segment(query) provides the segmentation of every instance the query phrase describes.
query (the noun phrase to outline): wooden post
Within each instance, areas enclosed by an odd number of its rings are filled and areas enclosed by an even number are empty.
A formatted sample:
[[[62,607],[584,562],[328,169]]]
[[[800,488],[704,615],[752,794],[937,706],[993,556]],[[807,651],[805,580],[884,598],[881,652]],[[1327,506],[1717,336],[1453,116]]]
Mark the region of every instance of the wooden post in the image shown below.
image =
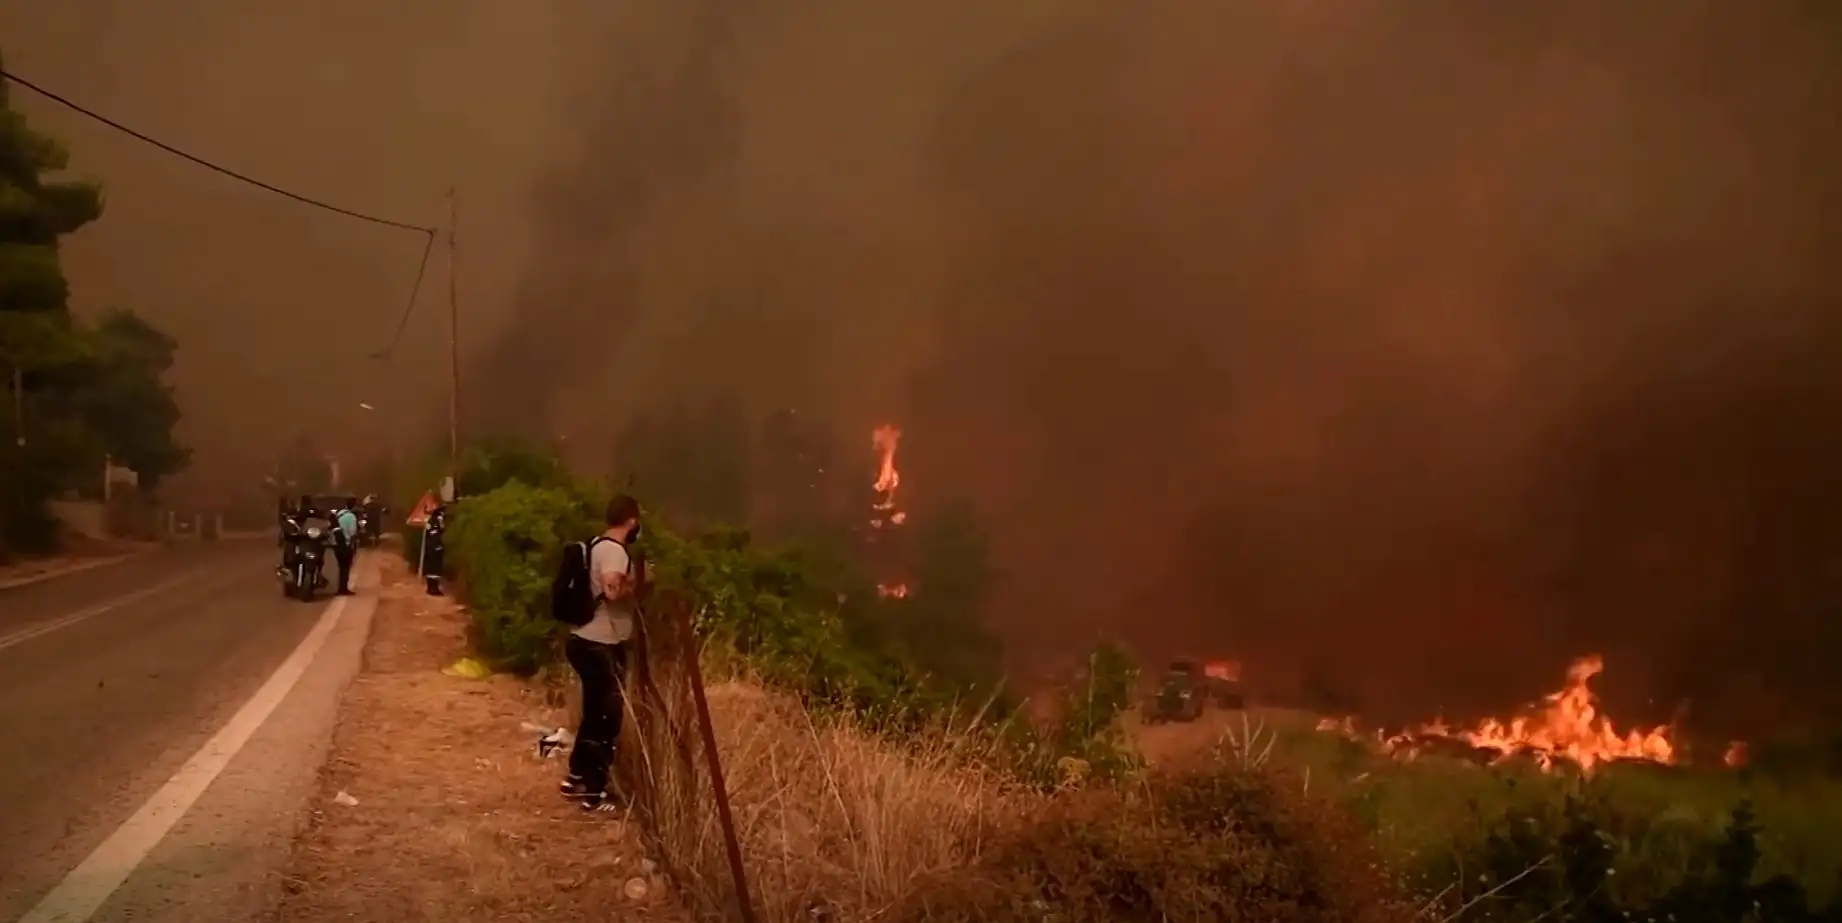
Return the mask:
[[[450,430],[450,474],[454,479],[458,496],[459,456],[459,431],[460,377],[458,335],[457,270],[457,192],[453,186],[448,190],[449,222],[448,242],[449,256],[449,318],[450,398],[449,402]]]

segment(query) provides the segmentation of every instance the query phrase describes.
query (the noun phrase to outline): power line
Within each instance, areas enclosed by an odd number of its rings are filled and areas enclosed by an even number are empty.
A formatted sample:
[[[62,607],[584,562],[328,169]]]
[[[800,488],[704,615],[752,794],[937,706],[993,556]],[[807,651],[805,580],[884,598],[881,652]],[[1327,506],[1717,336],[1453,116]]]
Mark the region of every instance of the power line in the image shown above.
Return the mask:
[[[379,225],[427,234],[432,242],[436,229],[396,221],[344,208],[267,183],[190,153],[140,132],[15,74],[0,68],[0,77],[98,122],[160,149],[225,176],[301,203],[348,217]]]
[[[267,183],[200,157],[138,131],[0,67],[0,77],[98,122],[176,156],[225,176],[301,203],[347,217],[383,226],[422,233],[425,237],[425,245],[421,255],[415,280],[406,305],[391,339],[385,348],[372,354],[373,358],[387,359],[400,341],[414,310],[437,232],[434,228],[404,223],[344,208]]]
[[[430,231],[425,240],[425,246],[422,252],[415,280],[409,298],[389,343],[382,349],[371,354],[371,358],[388,360],[404,334],[417,302],[417,297],[425,276],[427,265],[436,235]]]

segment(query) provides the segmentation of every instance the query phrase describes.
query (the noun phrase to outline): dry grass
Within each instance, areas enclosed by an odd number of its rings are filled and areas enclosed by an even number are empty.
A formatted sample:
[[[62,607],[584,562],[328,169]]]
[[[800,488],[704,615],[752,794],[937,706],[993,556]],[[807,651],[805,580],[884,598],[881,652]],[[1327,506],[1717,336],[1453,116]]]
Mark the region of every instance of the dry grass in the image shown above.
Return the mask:
[[[976,865],[998,833],[1018,828],[1040,799],[1008,789],[986,770],[965,741],[943,733],[924,734],[900,748],[846,721],[815,718],[790,698],[741,681],[713,683],[707,695],[754,905],[761,923],[871,920],[908,901],[932,880]],[[729,917],[735,913],[731,878],[687,687],[680,671],[653,660],[654,693],[639,695],[642,733],[628,735],[629,775],[636,783],[640,816],[647,821],[657,847],[693,907],[708,916]]]
[[[445,676],[439,671],[464,653],[464,619],[449,602],[421,595],[399,562],[390,561],[362,673],[349,690],[311,825],[300,841],[279,920],[306,923],[349,923],[570,921],[684,918],[660,875],[647,876],[640,842],[627,821],[584,815],[556,795],[561,762],[536,760],[533,735],[521,723],[555,721],[562,704],[542,689],[504,677],[475,681]],[[633,878],[645,879],[650,893],[640,901],[622,893]],[[341,791],[358,800],[350,807],[334,800]]]
[[[970,737],[925,732],[896,745],[845,719],[814,717],[792,700],[747,683],[725,682],[710,687],[709,700],[755,906],[762,923],[887,921],[891,923],[1084,923],[1185,920],[1266,923],[1398,923],[1415,916],[1358,830],[1296,780],[1273,774],[1263,766],[1272,735],[1251,722],[1237,734],[1223,734],[1211,757],[1125,785],[1071,786],[1053,795],[1020,791],[986,769],[992,755]],[[734,896],[686,680],[673,655],[647,657],[651,675],[634,679],[642,716],[626,750],[640,814],[690,905],[705,917],[734,919]],[[654,637],[655,646],[671,651],[678,638]]]

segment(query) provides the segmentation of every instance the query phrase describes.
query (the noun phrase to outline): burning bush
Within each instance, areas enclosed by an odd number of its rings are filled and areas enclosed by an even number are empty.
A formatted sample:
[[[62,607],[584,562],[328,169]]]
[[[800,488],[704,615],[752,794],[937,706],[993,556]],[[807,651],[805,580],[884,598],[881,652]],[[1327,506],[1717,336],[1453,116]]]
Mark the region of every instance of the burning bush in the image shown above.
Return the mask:
[[[1313,790],[1335,798],[1362,827],[1404,883],[1446,917],[1465,907],[1461,920],[1596,919],[1605,905],[1617,910],[1609,919],[1702,919],[1739,920],[1745,917],[1686,917],[1677,910],[1685,895],[1708,894],[1742,881],[1763,904],[1789,907],[1792,883],[1803,911],[1758,919],[1802,921],[1842,893],[1842,841],[1842,786],[1805,776],[1784,779],[1718,766],[1691,767],[1641,761],[1611,761],[1582,772],[1531,759],[1491,759],[1483,766],[1426,752],[1411,760],[1357,737],[1319,733],[1302,726],[1281,735],[1273,760],[1313,779]],[[1742,875],[1730,866],[1740,826],[1755,853]]]

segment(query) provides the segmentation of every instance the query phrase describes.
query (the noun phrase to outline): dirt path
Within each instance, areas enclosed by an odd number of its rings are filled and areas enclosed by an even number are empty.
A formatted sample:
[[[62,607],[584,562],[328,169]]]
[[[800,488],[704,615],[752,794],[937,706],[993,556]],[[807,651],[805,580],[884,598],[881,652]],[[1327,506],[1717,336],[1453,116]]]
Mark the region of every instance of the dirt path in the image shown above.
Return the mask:
[[[586,815],[557,796],[561,759],[539,761],[527,722],[554,724],[562,716],[541,691],[511,679],[468,680],[440,672],[464,653],[462,617],[448,601],[422,595],[399,560],[388,565],[362,672],[348,692],[311,821],[299,843],[278,919],[287,923],[380,923],[493,921],[497,923],[683,919],[624,820]]]

